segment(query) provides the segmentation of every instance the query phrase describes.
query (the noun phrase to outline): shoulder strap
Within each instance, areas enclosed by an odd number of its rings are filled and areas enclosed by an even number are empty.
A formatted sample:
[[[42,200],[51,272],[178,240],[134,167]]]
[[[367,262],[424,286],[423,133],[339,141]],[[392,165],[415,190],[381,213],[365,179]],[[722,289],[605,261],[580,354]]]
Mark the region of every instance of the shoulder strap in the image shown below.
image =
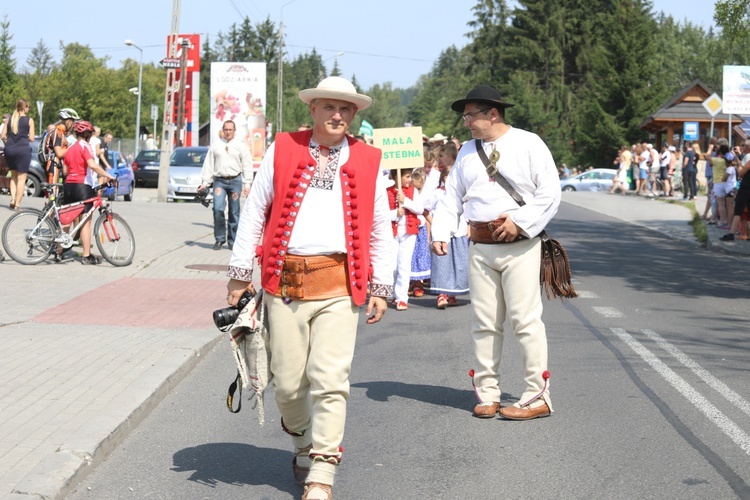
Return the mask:
[[[497,170],[496,165],[491,162],[487,156],[482,146],[482,143],[480,139],[475,139],[475,144],[477,152],[485,167],[488,174],[502,187],[506,190],[509,194],[520,206],[524,206],[525,202],[518,192],[514,189],[501,173]]]

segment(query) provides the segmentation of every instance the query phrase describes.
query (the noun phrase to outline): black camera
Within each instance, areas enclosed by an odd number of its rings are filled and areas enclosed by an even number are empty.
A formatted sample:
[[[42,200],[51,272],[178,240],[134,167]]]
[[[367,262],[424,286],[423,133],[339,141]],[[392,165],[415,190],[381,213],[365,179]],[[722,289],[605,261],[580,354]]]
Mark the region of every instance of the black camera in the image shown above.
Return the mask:
[[[237,307],[228,307],[213,311],[213,320],[217,328],[221,330],[222,329],[233,324],[237,319],[240,313],[254,296],[247,290],[241,297],[238,302]]]
[[[210,188],[204,187],[203,189],[199,189],[195,196],[195,200],[200,202],[204,207],[208,207],[210,205],[210,201],[207,198],[210,192]]]

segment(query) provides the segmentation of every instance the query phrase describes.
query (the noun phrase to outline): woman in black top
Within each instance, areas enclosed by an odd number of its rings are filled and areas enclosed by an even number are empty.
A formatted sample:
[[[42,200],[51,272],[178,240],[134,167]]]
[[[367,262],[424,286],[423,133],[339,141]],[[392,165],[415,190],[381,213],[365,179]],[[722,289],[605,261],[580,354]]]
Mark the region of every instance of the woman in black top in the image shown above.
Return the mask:
[[[11,172],[11,181],[10,188],[11,194],[10,209],[19,207],[24,193],[27,174],[29,170],[31,159],[31,150],[30,143],[34,141],[35,133],[33,120],[27,115],[29,110],[29,103],[23,99],[19,99],[16,104],[16,108],[7,125],[3,129],[3,140],[5,144],[5,155],[7,164]]]

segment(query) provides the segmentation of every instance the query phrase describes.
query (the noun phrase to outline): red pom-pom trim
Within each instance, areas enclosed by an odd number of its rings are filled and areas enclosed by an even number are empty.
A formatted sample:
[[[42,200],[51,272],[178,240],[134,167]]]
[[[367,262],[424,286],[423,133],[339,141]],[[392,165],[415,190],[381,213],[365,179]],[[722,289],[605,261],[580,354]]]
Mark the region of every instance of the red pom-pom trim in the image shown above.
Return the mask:
[[[470,369],[468,373],[471,378],[473,378],[475,374],[475,373],[474,369]]]
[[[551,375],[549,371],[545,370],[542,375],[543,379],[545,380],[549,379]]]

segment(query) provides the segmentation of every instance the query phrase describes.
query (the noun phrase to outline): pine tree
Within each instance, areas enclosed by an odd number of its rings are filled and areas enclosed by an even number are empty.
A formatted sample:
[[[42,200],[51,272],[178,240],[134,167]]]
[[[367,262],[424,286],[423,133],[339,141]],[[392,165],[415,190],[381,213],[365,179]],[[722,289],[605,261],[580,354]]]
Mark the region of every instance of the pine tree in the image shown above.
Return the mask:
[[[10,109],[15,103],[15,101],[18,97],[18,80],[16,74],[16,62],[14,58],[15,46],[11,44],[13,36],[10,32],[10,23],[7,13],[1,23],[0,21],[0,106],[4,109]]]

